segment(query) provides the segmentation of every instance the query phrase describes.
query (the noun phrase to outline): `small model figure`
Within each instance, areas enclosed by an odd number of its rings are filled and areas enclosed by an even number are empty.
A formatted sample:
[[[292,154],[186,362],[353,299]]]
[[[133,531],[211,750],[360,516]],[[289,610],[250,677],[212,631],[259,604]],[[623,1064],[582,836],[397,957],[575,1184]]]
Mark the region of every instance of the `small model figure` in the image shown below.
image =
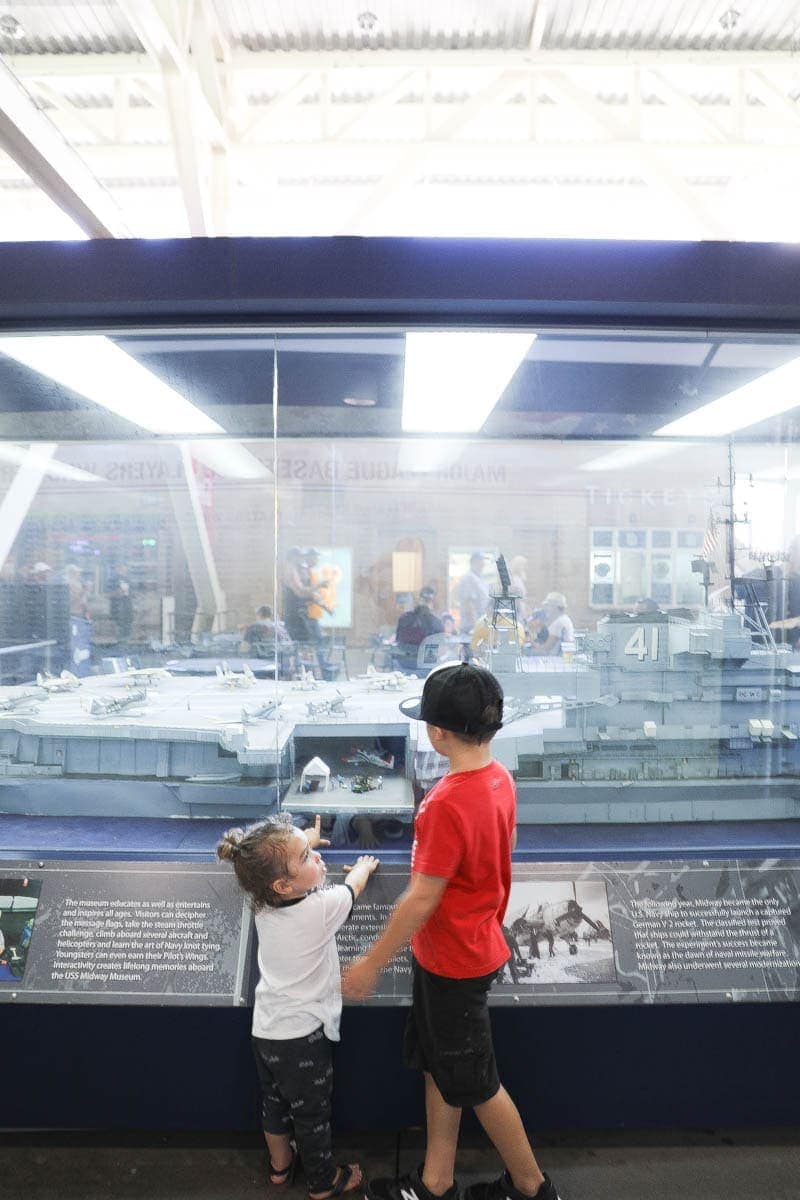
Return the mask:
[[[366,774],[356,774],[351,781],[350,790],[354,793],[360,794],[376,790],[381,790],[383,786],[383,776],[370,776]]]

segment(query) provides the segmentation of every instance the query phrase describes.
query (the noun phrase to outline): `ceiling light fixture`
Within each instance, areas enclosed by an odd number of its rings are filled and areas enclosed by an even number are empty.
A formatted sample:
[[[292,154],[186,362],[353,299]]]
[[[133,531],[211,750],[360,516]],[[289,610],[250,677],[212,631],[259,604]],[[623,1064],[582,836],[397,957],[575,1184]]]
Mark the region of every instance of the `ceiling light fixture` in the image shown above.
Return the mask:
[[[401,426],[404,432],[453,433],[468,433],[480,430],[527,354],[537,335],[530,333],[465,332],[412,332],[406,335]]]
[[[8,38],[12,40],[22,40],[25,36],[25,31],[21,23],[16,17],[11,14],[5,14],[0,17],[0,35]]]
[[[741,17],[741,13],[736,9],[732,7],[723,12],[719,18],[719,22],[721,26],[726,33],[734,30],[737,26]]]
[[[0,352],[151,433],[160,435],[225,434],[223,427],[170,387],[130,355],[103,335],[81,336],[32,336],[0,337]],[[236,478],[267,478],[269,469],[238,443],[222,440],[191,443],[191,454],[221,475]],[[208,444],[208,457],[203,456]]]

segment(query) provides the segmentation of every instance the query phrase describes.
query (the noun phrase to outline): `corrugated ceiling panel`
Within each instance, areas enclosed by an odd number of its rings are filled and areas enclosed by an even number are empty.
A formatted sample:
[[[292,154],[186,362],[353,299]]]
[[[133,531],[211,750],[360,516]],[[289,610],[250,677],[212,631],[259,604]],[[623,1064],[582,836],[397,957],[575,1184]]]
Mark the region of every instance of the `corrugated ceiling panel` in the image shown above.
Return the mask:
[[[213,0],[219,21],[233,42],[255,50],[349,50],[377,48],[424,49],[512,48],[527,45],[534,0],[372,0],[318,0],[314,4],[291,0]]]
[[[715,0],[677,0],[661,3],[645,3],[640,0],[554,0],[550,6],[551,14],[543,46],[549,49],[632,49],[779,50],[800,49],[800,9],[796,0],[732,0],[728,4]]]
[[[0,16],[13,17],[18,21],[22,37],[16,38],[6,35],[0,29],[0,54],[18,55],[27,54],[82,54],[124,52],[141,52],[142,48],[114,0],[96,0],[90,3],[12,3],[0,1]]]

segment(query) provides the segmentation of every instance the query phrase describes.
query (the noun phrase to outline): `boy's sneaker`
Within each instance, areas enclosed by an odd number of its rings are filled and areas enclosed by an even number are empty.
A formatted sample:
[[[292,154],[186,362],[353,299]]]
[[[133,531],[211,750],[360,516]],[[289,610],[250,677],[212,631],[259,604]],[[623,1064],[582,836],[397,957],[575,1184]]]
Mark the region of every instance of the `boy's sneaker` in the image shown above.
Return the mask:
[[[458,1200],[458,1187],[455,1182],[442,1196],[438,1197],[427,1188],[422,1181],[420,1167],[407,1174],[395,1179],[391,1178],[379,1178],[371,1180],[364,1191],[368,1200]]]
[[[481,1181],[466,1187],[462,1193],[462,1200],[561,1200],[552,1181],[548,1175],[544,1172],[544,1181],[534,1196],[528,1196],[515,1187],[508,1172],[504,1171],[500,1177],[491,1181]]]

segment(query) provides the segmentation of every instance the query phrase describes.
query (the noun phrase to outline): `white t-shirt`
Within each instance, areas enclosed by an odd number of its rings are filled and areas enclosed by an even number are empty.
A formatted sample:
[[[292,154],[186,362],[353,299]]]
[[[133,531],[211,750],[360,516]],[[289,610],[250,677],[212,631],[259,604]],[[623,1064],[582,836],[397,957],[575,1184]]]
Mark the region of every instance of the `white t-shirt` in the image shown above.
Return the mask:
[[[259,981],[256,985],[252,1029],[253,1036],[281,1040],[305,1036],[322,1025],[326,1036],[333,1041],[338,1041],[341,1010],[340,971],[335,934],[351,913],[354,897],[349,886],[341,884],[312,892],[297,902],[277,908],[265,908],[255,915],[258,944]]]
[[[569,642],[574,641],[574,626],[570,617],[565,614],[559,614],[547,627],[548,635],[557,638],[559,643],[558,649],[554,648],[555,653],[561,653],[561,645],[565,642]]]

